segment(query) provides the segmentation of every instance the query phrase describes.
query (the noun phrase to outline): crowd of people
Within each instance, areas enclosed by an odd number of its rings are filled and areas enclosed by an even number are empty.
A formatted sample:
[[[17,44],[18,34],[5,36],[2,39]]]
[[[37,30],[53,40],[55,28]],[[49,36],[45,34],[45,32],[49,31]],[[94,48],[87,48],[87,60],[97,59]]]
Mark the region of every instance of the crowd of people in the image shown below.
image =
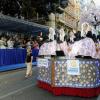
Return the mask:
[[[42,33],[41,32],[36,36],[33,34],[28,34],[16,33],[6,32],[2,32],[0,35],[0,49],[26,49],[26,56],[25,60],[26,66],[27,68],[25,77],[28,78],[26,77],[32,76],[32,63],[35,58],[36,61],[36,58],[35,55],[33,59],[32,49],[34,49],[38,51],[41,44],[43,40]]]
[[[4,32],[6,33],[1,33],[0,36],[0,49],[6,49],[21,48],[27,48],[28,47],[33,48],[37,48],[38,50],[39,46],[39,42],[41,42],[42,38],[41,40],[41,36],[36,36],[29,34],[14,33],[10,33]]]

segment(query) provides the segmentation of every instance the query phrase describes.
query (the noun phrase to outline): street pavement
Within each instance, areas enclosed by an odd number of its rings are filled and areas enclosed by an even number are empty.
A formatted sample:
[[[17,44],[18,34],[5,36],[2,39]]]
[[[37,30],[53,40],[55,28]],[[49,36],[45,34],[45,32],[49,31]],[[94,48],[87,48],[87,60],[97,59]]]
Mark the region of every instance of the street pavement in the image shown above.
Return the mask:
[[[38,75],[37,70],[37,69],[34,65],[33,70],[33,76],[29,78],[26,79],[25,77],[25,73],[26,69],[21,69],[12,71],[4,72],[0,73],[0,100],[97,100],[97,97],[91,98],[82,98],[78,97],[64,96],[55,96],[51,93],[50,93],[47,91],[37,87],[37,73]]]

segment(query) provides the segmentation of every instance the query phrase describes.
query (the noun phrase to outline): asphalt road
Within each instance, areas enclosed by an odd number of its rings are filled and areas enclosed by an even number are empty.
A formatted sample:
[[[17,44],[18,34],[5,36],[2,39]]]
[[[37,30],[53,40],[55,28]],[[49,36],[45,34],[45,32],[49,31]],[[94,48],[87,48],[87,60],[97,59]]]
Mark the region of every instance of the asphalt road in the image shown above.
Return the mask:
[[[25,71],[26,69],[15,70],[13,71],[6,72],[0,73],[0,100],[97,100],[97,97],[93,98],[82,98],[78,97],[64,96],[55,96],[51,93],[50,93],[47,91],[37,87],[37,68],[35,67],[33,67],[33,76],[27,79],[23,76],[25,76]]]

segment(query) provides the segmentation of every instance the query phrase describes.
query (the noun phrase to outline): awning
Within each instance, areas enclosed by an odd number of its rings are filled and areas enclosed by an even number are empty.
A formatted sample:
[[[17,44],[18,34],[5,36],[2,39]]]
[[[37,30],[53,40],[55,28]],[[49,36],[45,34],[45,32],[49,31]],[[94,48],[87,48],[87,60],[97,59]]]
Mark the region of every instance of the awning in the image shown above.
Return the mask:
[[[15,32],[24,33],[32,33],[33,34],[39,32],[43,32],[47,33],[48,31],[48,26],[41,25],[36,23],[30,22],[20,19],[14,18],[0,14],[0,30],[7,31]]]

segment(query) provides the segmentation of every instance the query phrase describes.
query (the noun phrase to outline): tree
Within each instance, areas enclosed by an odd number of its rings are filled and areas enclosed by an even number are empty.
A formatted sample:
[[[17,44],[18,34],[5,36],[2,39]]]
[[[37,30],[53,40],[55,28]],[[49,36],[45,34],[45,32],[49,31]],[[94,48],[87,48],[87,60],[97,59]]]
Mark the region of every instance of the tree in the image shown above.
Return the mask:
[[[1,0],[0,3],[0,12],[1,10],[3,14],[12,16],[16,16],[17,13],[17,15],[20,19],[21,13],[21,0]]]
[[[48,15],[52,12],[55,13],[55,12],[59,13],[63,13],[63,10],[59,9],[59,7],[64,8],[68,5],[68,0],[0,0],[0,10],[2,10],[3,14],[12,16],[16,16],[17,15],[20,19],[21,15],[25,17],[27,19],[32,19],[35,15],[36,17],[36,13],[38,13],[40,17],[45,17],[45,19],[48,19]]]
[[[56,13],[54,12],[63,13],[63,11],[58,8],[60,7],[65,8],[68,4],[68,0],[37,0],[35,1],[31,0],[32,3],[31,4],[36,8],[36,12],[40,13],[39,14],[39,16],[45,16],[43,17],[48,18],[48,16],[51,12]]]
[[[23,16],[27,19],[32,19],[34,15],[35,17],[36,15],[36,13],[35,8],[32,4],[31,0],[23,0],[22,9],[22,16]]]

